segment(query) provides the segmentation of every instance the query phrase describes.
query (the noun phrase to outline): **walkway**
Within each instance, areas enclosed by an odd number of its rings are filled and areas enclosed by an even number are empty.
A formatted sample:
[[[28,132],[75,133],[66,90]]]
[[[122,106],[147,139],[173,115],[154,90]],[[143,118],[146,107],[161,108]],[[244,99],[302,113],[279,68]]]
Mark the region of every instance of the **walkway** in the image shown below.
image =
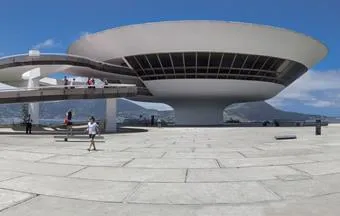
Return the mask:
[[[181,216],[205,215],[222,216],[274,216],[283,215],[316,216],[337,215],[340,210],[340,149],[338,127],[323,127],[324,136],[314,137],[314,128],[155,128],[145,133],[138,133],[106,135],[106,143],[98,143],[98,152],[86,152],[87,143],[79,142],[55,142],[51,136],[33,135],[3,135],[0,144],[0,214],[6,216],[15,216],[19,215],[34,216],[108,215],[125,216],[131,215],[146,216],[172,215]],[[274,141],[273,136],[285,133],[295,133],[299,139],[287,141]]]
[[[69,88],[65,89],[65,86],[46,86],[34,88],[29,88],[3,89],[0,92],[0,103],[20,103],[25,102],[48,101],[64,100],[75,99],[88,99],[109,98],[132,97],[137,95],[138,91],[137,87],[135,85],[117,84],[112,84],[107,86],[109,88],[88,88],[88,86],[80,85],[74,86],[74,90]]]

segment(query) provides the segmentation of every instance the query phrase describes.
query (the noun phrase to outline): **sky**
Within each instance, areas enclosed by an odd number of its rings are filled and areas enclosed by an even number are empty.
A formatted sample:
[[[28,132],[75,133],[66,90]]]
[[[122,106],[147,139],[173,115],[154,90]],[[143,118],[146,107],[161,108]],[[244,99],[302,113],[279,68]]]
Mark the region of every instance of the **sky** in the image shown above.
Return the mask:
[[[282,110],[336,116],[340,116],[340,15],[339,11],[340,5],[339,0],[220,0],[87,0],[60,0],[56,1],[36,0],[1,0],[0,7],[0,56],[4,56],[25,53],[30,49],[38,49],[42,52],[57,53],[65,53],[70,44],[84,35],[119,26],[148,22],[170,20],[217,20],[246,22],[276,26],[286,28],[309,35],[319,40],[327,46],[329,50],[328,56],[278,95],[267,101],[274,106]],[[166,105],[153,105],[147,104],[147,106],[162,109],[168,109]]]

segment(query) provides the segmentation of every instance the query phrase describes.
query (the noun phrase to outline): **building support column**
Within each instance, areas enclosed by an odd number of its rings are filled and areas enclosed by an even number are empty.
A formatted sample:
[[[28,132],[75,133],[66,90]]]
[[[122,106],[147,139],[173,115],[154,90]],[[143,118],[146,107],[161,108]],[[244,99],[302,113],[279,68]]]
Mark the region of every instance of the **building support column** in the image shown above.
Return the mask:
[[[27,80],[27,88],[32,88],[39,87],[40,69],[41,68],[35,68],[22,74],[22,79]],[[36,103],[29,103],[28,106],[28,112],[31,116],[32,122],[32,124],[38,125],[40,123],[39,106],[39,102],[34,102]]]
[[[207,100],[201,99],[193,100],[187,99],[189,100],[175,100],[163,101],[173,107],[175,114],[175,124],[179,126],[216,126],[224,124],[223,117],[223,112],[226,106],[228,106],[230,103],[224,101],[214,100]]]
[[[105,123],[105,132],[117,132],[117,99],[115,98],[110,98],[106,99],[106,106]]]

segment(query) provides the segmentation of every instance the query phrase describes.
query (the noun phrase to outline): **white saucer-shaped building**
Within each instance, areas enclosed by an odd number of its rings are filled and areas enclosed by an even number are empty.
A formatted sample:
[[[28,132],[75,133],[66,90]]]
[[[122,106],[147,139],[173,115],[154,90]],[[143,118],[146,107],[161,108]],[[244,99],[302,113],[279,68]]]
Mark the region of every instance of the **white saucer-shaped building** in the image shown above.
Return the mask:
[[[310,68],[326,56],[328,50],[322,43],[305,35],[284,29],[253,24],[238,23],[218,21],[169,21],[125,26],[96,33],[82,38],[71,45],[68,50],[68,54],[78,55],[101,61],[128,66],[136,72],[136,76],[141,80],[152,96],[141,96],[133,99],[144,101],[162,102],[174,107],[177,125],[217,125],[223,123],[223,111],[225,107],[233,103],[264,100],[268,99],[276,95],[302,75]]]

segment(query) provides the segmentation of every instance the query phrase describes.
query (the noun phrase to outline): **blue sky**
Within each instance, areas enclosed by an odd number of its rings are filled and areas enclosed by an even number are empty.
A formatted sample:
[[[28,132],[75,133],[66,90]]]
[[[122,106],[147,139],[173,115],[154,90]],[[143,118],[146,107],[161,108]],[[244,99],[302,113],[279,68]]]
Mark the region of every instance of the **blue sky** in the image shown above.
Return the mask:
[[[249,22],[283,27],[307,34],[318,39],[327,45],[329,52],[328,56],[306,74],[276,97],[268,101],[274,106],[285,110],[309,113],[316,113],[340,116],[340,74],[340,15],[339,11],[340,1],[336,0],[249,0],[145,0],[62,0],[54,1],[32,0],[1,0],[0,20],[2,21],[0,39],[0,55],[9,55],[23,53],[34,47],[39,48],[43,52],[63,53],[72,42],[87,32],[91,33],[122,25],[165,20],[202,19]]]

